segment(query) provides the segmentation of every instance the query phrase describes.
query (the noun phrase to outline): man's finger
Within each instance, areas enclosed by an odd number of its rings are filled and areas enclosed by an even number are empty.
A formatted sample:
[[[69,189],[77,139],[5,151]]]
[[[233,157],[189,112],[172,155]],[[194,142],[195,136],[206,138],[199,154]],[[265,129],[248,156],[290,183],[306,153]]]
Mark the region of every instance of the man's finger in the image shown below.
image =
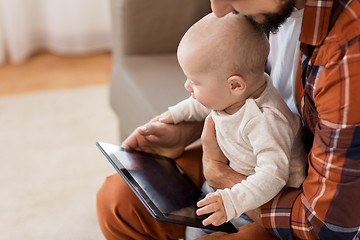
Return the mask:
[[[202,134],[201,139],[206,141],[208,139],[212,139],[216,138],[215,125],[213,120],[210,114],[205,120],[204,125],[203,131]]]
[[[133,148],[133,149],[137,148],[139,144],[138,145],[138,140],[136,134],[137,129],[122,143],[122,147],[129,148]]]
[[[152,135],[159,136],[160,136],[162,131],[165,124],[164,123],[156,122],[151,122],[137,128],[138,131],[141,135],[146,136]]]

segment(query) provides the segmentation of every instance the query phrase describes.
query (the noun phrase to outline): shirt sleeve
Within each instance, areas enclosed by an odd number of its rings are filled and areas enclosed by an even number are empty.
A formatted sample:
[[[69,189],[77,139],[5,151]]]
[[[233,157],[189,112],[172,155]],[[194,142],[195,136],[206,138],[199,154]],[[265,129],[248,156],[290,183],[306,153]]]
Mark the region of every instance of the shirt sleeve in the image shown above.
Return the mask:
[[[173,118],[175,124],[179,123],[183,121],[203,121],[209,115],[210,111],[210,110],[205,107],[193,98],[191,97],[190,97],[180,102],[175,105],[168,108]]]
[[[338,41],[335,49],[324,48],[317,53],[320,59],[329,63],[322,66],[320,60],[313,62],[311,76],[314,80],[306,82],[305,88],[314,89],[311,96],[317,111],[317,116],[309,108],[310,104],[304,101],[303,112],[306,121],[317,119],[313,127],[314,138],[312,148],[308,157],[309,164],[308,175],[303,184],[303,189],[285,189],[275,198],[263,206],[261,216],[264,226],[279,238],[286,239],[356,239],[360,228],[360,206],[359,202],[360,196],[360,108],[360,38],[358,34],[344,42]],[[359,28],[349,24],[349,33],[353,34],[356,28],[359,33]],[[358,0],[351,3],[356,4],[358,14],[360,9]],[[337,33],[342,40],[347,34],[344,33]],[[341,31],[347,30],[343,27]],[[338,22],[344,20],[340,18]]]

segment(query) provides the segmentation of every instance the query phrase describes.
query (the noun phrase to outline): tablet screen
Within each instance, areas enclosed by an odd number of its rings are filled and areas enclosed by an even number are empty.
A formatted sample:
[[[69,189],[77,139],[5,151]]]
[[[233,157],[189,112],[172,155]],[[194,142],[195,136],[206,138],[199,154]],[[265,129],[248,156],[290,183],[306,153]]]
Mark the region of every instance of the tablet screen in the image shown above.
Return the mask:
[[[121,171],[127,171],[132,178],[141,188],[159,210],[164,214],[172,214],[184,216],[195,217],[194,215],[197,201],[203,196],[202,192],[183,172],[173,160],[168,158],[154,155],[152,155],[127,149],[122,149],[113,153],[111,157],[114,161],[115,158],[120,163],[119,167]]]

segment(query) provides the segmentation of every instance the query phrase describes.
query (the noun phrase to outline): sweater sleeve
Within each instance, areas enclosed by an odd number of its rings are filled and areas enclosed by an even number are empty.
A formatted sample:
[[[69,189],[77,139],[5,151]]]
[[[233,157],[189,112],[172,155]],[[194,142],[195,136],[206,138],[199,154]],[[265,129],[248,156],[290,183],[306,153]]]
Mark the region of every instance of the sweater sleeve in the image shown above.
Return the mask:
[[[264,204],[276,196],[285,185],[288,179],[289,171],[289,159],[294,138],[294,134],[287,119],[282,115],[272,114],[261,114],[248,122],[242,132],[244,138],[253,148],[253,152],[257,160],[254,174],[247,177],[247,179],[235,185],[230,189],[218,190],[222,196],[227,216],[227,221],[238,217],[246,211],[254,209]]]
[[[202,121],[209,115],[210,111],[210,110],[205,107],[193,98],[191,97],[190,97],[180,102],[175,105],[168,108],[173,118],[175,124],[179,123],[183,121]]]

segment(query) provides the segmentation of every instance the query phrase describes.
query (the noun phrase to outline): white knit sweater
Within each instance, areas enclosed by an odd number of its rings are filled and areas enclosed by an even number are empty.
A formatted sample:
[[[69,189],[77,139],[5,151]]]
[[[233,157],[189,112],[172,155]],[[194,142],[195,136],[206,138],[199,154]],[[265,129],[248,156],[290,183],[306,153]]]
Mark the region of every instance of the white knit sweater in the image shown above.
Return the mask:
[[[307,157],[301,139],[302,131],[299,117],[292,113],[272,84],[269,76],[265,75],[267,86],[259,98],[255,99],[249,98],[241,109],[231,116],[223,111],[211,111],[200,104],[191,97],[169,108],[175,123],[183,121],[202,121],[211,112],[215,124],[217,141],[222,151],[229,161],[229,166],[236,171],[249,177],[236,185],[229,189],[216,190],[221,193],[227,216],[227,221],[238,217],[244,212],[258,207],[275,197],[285,185],[299,188],[305,177],[305,164]]]

